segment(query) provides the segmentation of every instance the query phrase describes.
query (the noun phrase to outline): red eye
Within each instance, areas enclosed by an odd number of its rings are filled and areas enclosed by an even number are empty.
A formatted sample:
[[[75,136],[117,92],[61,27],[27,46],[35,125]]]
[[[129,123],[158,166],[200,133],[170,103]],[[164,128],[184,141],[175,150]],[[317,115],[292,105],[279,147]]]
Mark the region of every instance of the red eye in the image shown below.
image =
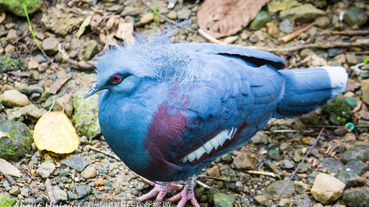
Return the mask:
[[[113,76],[112,79],[113,82],[117,83],[122,79],[118,76]]]

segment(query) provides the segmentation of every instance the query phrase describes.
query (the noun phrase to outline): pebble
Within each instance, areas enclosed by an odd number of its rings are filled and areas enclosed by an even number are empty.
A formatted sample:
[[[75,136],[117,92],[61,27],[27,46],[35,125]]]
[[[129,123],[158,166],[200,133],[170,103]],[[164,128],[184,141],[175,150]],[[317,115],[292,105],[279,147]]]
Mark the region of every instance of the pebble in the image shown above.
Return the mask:
[[[274,144],[270,144],[268,147],[268,151],[267,153],[268,157],[274,160],[279,160],[280,158],[280,150],[278,146]]]
[[[344,191],[342,200],[347,206],[352,207],[364,207],[368,206],[369,196],[369,187],[361,187],[359,188],[354,188],[348,189]]]
[[[328,48],[327,54],[329,58],[332,58],[340,54],[343,54],[344,50],[341,48],[330,48],[329,50]]]
[[[369,169],[369,165],[359,160],[351,160],[351,161],[347,163],[343,169],[337,174],[337,178],[339,179],[346,184],[347,184],[350,179],[357,176],[362,174],[363,173],[368,169]]]
[[[321,161],[320,166],[321,164],[321,168],[326,170],[330,173],[334,173],[336,174],[344,168],[344,164],[340,161],[334,158],[325,158],[325,159]]]
[[[368,18],[367,14],[361,8],[355,7],[350,7],[345,13],[343,17],[344,17],[344,21],[352,27],[355,28],[357,28],[367,23]]]
[[[16,30],[12,29],[10,30],[9,31],[7,35],[6,40],[11,43],[17,40],[18,38],[19,40],[18,34],[17,36]]]
[[[369,142],[369,133],[364,132],[366,133],[361,133],[358,138],[359,141],[363,141],[368,140]]]
[[[301,195],[297,195],[293,201],[294,206],[293,204],[292,206],[301,207],[311,207],[311,201],[308,195],[306,194],[299,194]]]
[[[316,19],[317,17],[325,15],[325,12],[321,10],[316,8],[311,4],[301,4],[303,5],[281,11],[279,16],[280,16],[281,19],[286,19],[288,18],[296,21],[305,22],[310,22]]]
[[[227,44],[231,44],[238,40],[239,37],[237,36],[231,36],[227,37],[222,41]]]
[[[346,142],[355,142],[356,140],[356,135],[353,133],[348,133],[344,136],[343,140]]]
[[[354,177],[349,180],[347,185],[352,188],[353,187],[358,187],[365,186],[368,181],[367,180],[365,177],[355,176],[357,177]]]
[[[39,64],[36,60],[31,57],[31,58],[28,59],[27,64],[28,69],[38,69],[39,65]]]
[[[98,45],[97,41],[93,40],[89,40],[85,42],[84,42],[80,48],[78,56],[79,60],[82,60],[87,61],[91,59],[97,54],[99,50],[98,49]]]
[[[177,17],[177,13],[173,10],[171,11],[167,14],[168,19],[169,18],[172,19],[176,19]]]
[[[20,190],[18,186],[12,186],[10,190],[9,189],[9,194],[13,195],[14,196],[18,196],[16,195],[20,194]]]
[[[288,181],[279,180],[281,181],[276,181],[267,186],[264,194],[268,199],[272,199],[281,192],[282,189],[284,188]],[[290,182],[286,188],[284,192],[281,196],[281,198],[291,198],[295,191],[295,187],[293,182]]]
[[[336,56],[335,55],[334,60],[338,61],[341,65],[345,63],[346,63],[346,58],[345,54],[340,54]]]
[[[74,169],[79,172],[82,172],[87,165],[88,165],[88,161],[84,159],[84,158],[79,155],[71,155],[61,161],[61,163],[66,165]]]
[[[221,173],[220,175],[220,170],[218,165],[216,165],[210,168],[206,169],[206,171],[209,176],[216,177],[220,177]]]
[[[237,198],[233,195],[229,195],[221,193],[216,193],[213,195],[213,199],[214,207],[233,207],[236,199]]]
[[[251,143],[256,144],[267,144],[268,142],[268,136],[264,133],[260,131],[256,133],[251,139]]]
[[[47,54],[49,55],[53,55],[58,52],[58,46],[59,42],[58,39],[57,39],[53,37],[49,37],[45,39],[42,42],[42,47]]]
[[[299,194],[303,194],[308,193],[308,192],[310,189],[310,185],[305,183],[301,181],[296,181],[294,182],[296,190]]]
[[[42,163],[41,164],[37,172],[38,172],[39,175],[44,178],[48,178],[55,169],[56,166],[55,165],[52,161],[46,161]]]
[[[357,56],[351,53],[347,53],[346,56],[346,60],[348,64],[353,65],[357,64],[359,62]]]
[[[146,24],[152,21],[154,16],[153,17],[153,13],[146,13],[142,15],[138,24],[142,25],[145,24]]]
[[[321,173],[316,176],[314,183],[312,187],[311,192],[315,200],[319,201],[319,202],[324,204],[328,204],[334,201],[335,201],[342,196],[343,191],[345,187],[345,184],[336,178],[332,176],[322,173]]]
[[[233,163],[237,169],[249,170],[253,170],[255,168],[254,163],[250,156],[246,153],[243,152],[239,154],[234,158]]]
[[[258,29],[264,27],[270,20],[271,22],[272,17],[268,12],[261,10],[263,11],[259,11],[256,16],[253,20],[250,25],[250,29]]]
[[[292,33],[294,30],[294,26],[292,24],[290,19],[284,19],[284,20],[280,22],[279,26],[279,30],[283,33],[288,34]]]
[[[287,159],[284,159],[282,162],[282,167],[286,169],[291,169],[295,167],[295,164],[291,161]]]
[[[5,52],[7,56],[12,57],[15,51],[15,47],[13,45],[9,44],[5,47]]]
[[[330,20],[329,18],[325,16],[323,16],[316,18],[316,19],[314,23],[317,27],[324,29],[325,28],[330,24]]]
[[[60,201],[66,201],[68,200],[67,193],[61,189],[57,186],[52,186],[52,190],[54,197],[57,202]]]
[[[367,145],[362,144],[358,144],[349,149],[344,152],[341,157],[341,161],[344,163],[346,163],[352,160],[361,160],[365,162],[369,160],[369,146]]]
[[[4,106],[11,107],[20,107],[28,105],[30,103],[27,96],[23,94],[16,90],[6,90],[8,91],[4,91],[0,98],[1,102]]]
[[[86,167],[81,173],[81,176],[86,179],[92,178],[96,177],[97,173],[97,171],[95,167],[96,166],[90,166]]]
[[[267,31],[269,35],[274,36],[278,34],[279,32],[279,30],[275,23],[276,22],[269,22],[265,25],[267,26]]]
[[[363,80],[361,85],[362,99],[365,103],[369,105],[369,79],[365,80]]]
[[[177,18],[180,19],[189,19],[189,18],[191,14],[191,10],[190,10],[187,8],[184,8],[180,9],[177,13]]]
[[[54,108],[55,111],[62,111],[64,108],[64,113],[69,117],[71,117],[73,112],[72,97],[70,94],[67,94],[60,97],[56,98]]]

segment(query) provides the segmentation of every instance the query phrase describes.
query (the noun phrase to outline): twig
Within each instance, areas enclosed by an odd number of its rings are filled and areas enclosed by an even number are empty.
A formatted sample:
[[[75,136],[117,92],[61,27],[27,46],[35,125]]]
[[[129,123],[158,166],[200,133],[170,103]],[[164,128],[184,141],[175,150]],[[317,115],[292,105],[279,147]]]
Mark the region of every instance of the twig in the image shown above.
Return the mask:
[[[306,48],[315,48],[326,49],[340,47],[368,47],[369,45],[369,39],[360,39],[360,40],[353,42],[332,42],[314,43],[297,46],[289,47],[277,47],[273,48],[269,47],[251,46],[248,46],[248,48],[256,49],[271,52],[287,52],[305,49]]]
[[[32,33],[29,32],[27,32],[20,37],[11,43],[14,44],[18,42]]]
[[[332,31],[329,33],[336,35],[347,35],[351,36],[360,35],[369,35],[369,30],[346,30],[344,31]]]
[[[205,188],[211,189],[211,187],[202,182],[198,180],[196,180],[196,183]]]
[[[58,46],[58,50],[61,54],[64,61],[65,61],[74,67],[74,68],[82,70],[92,70],[96,67],[90,62],[82,61],[77,61],[70,58],[66,52],[62,47],[60,43]]]
[[[52,204],[55,204],[56,202],[56,200],[53,193],[52,188],[51,182],[50,179],[46,179],[45,184],[47,193],[50,200],[51,205]]]
[[[222,45],[227,45],[227,44],[213,37],[209,34],[204,31],[205,30],[199,29],[198,30],[199,34],[203,36],[204,38],[213,43],[214,43]]]
[[[312,150],[316,145],[319,141],[323,132],[324,128],[323,127],[320,131],[316,141],[309,149],[306,153],[301,161],[288,180],[288,181],[281,191],[279,193],[275,200],[279,200],[280,196],[283,194],[287,187],[290,183],[302,165],[307,157],[311,152]]]
[[[117,161],[121,161],[116,155],[112,154],[109,153],[98,149],[92,146],[88,147],[92,150],[97,151],[95,152],[99,152],[103,154],[111,157],[117,160]]]
[[[251,174],[258,175],[262,175],[274,177],[280,177],[275,174],[271,172],[257,171],[249,170],[247,171],[246,172],[246,173]]]
[[[312,24],[309,24],[301,28],[286,36],[285,35],[282,39],[284,43],[285,41],[285,43],[290,41],[291,40],[295,38],[304,32],[310,29],[314,24],[315,23],[310,23]]]
[[[10,175],[4,174],[4,176],[10,185],[16,185],[17,183]]]
[[[200,178],[205,178],[217,180],[227,182],[236,182],[236,180],[232,180],[221,178],[210,176],[197,176]]]

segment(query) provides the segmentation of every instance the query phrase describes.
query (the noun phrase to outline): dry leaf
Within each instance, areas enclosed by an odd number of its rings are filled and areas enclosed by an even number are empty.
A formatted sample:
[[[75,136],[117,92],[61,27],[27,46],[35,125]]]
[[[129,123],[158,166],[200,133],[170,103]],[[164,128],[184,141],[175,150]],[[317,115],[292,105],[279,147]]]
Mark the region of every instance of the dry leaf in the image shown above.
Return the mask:
[[[20,177],[21,175],[20,171],[10,163],[3,159],[0,159],[0,172],[5,175],[9,175],[17,177]]]
[[[88,15],[82,23],[79,29],[76,34],[77,39],[81,38],[80,37],[84,32],[87,26],[90,25],[90,20],[91,22],[92,15],[89,15],[89,17]]]
[[[240,31],[243,27],[247,26],[250,21],[256,16],[258,12],[269,0],[207,0],[201,5],[197,15],[198,19],[198,23],[201,29],[208,33],[216,38],[232,35]]]
[[[124,40],[125,45],[130,45],[134,44],[135,40],[134,36],[133,35],[134,30],[134,26],[132,22],[127,23],[122,21],[121,21],[118,26],[118,28],[115,34],[115,38],[116,37],[120,39]]]
[[[36,124],[34,131],[34,141],[36,145],[39,150],[45,150],[60,154],[70,153],[76,150],[79,145],[79,139],[76,133],[76,131],[72,124],[66,115],[62,112],[47,112],[40,118]]]

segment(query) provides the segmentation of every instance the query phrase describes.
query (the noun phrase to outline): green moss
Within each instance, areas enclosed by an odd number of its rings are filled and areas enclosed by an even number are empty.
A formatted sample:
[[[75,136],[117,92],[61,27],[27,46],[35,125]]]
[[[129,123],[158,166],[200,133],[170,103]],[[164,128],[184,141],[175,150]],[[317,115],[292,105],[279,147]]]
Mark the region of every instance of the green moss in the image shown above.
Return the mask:
[[[0,121],[0,131],[1,131],[9,135],[8,137],[2,137],[0,140],[0,158],[3,158],[7,160],[17,161],[25,156],[24,155],[30,152],[32,143],[33,142],[32,138],[32,134],[26,125],[20,122],[8,120]]]
[[[334,124],[341,125],[345,124],[346,123],[351,120],[352,115],[350,103],[348,103],[346,99],[342,96],[340,96],[330,103],[323,106],[322,108],[325,113],[328,113],[330,121]]]
[[[0,5],[6,8],[6,9],[19,16],[25,16],[23,5],[25,3],[27,7],[28,13],[31,14],[38,10],[42,5],[42,0],[0,0]]]
[[[16,201],[15,199],[11,198],[8,197],[2,194],[0,194],[0,206],[3,207],[10,207],[14,206],[14,205]]]
[[[23,59],[14,59],[4,56],[0,56],[0,73],[3,73],[8,71],[17,70],[24,70],[27,68],[27,64],[25,60]]]

